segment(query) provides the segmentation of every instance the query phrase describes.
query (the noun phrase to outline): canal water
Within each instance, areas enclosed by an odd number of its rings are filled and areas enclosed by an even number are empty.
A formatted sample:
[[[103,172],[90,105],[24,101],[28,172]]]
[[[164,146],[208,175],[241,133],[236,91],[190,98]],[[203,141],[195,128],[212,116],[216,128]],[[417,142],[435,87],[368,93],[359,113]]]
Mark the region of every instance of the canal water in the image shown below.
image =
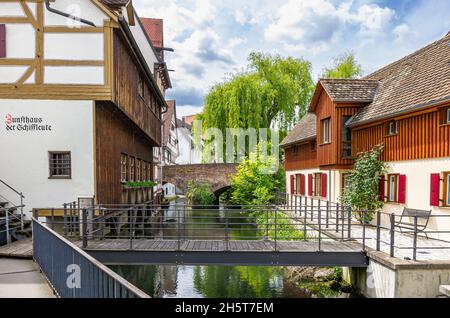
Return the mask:
[[[266,298],[308,298],[312,295],[307,291],[290,282],[286,277],[285,269],[278,267],[224,266],[168,266],[164,265],[152,266],[110,266],[113,270],[152,297],[161,298]],[[225,225],[226,219],[223,211],[211,210],[187,210],[185,216],[187,225],[183,232],[188,238],[207,239],[223,239],[225,235]],[[228,210],[228,220],[231,228],[229,235],[236,239],[243,239],[247,240],[260,238],[260,232],[250,218],[243,217],[242,213]],[[160,219],[162,229],[153,235],[161,237],[174,238],[177,234],[176,226],[177,220],[177,214],[172,205]],[[334,297],[345,297],[347,296],[336,292],[329,292]]]

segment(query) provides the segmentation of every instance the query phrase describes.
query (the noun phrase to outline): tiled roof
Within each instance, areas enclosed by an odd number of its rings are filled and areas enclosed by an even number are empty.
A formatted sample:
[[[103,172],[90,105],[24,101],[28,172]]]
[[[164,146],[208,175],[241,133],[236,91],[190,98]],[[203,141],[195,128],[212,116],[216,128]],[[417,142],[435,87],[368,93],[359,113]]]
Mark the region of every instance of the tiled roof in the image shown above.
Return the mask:
[[[316,115],[313,113],[307,113],[299,122],[281,143],[281,146],[284,147],[297,143],[308,140],[313,139],[316,135]]]
[[[371,80],[380,81],[379,87],[372,103],[361,109],[352,119],[350,125],[352,126],[385,118],[398,114],[421,108],[426,107],[430,104],[446,100],[450,100],[450,32],[447,36],[429,45],[406,57],[383,68],[365,77],[364,80]]]
[[[323,86],[326,91],[330,96],[334,102],[369,102],[373,101],[374,96],[378,86],[378,81],[374,80],[346,79],[321,79],[320,82]]]
[[[140,18],[143,25],[151,41],[155,48],[162,48],[164,47],[163,26],[163,20],[161,19],[145,18]]]

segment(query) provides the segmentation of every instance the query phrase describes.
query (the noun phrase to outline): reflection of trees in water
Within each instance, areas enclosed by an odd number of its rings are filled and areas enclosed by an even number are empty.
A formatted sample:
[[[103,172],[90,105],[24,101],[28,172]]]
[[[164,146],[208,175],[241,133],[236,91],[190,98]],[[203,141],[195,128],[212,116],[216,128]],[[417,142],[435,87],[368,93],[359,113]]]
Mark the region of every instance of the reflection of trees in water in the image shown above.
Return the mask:
[[[278,297],[283,296],[283,278],[280,270],[276,268],[266,267],[251,267],[237,266],[233,267],[219,266],[197,266],[194,271],[194,283],[196,288],[207,298],[224,297]]]

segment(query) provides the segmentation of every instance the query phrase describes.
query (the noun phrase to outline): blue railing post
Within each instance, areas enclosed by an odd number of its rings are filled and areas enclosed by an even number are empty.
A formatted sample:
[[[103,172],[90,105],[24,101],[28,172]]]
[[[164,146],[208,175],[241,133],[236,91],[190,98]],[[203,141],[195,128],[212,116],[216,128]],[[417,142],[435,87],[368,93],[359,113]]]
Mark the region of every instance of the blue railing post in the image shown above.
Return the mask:
[[[418,219],[417,215],[415,216],[414,217],[414,230],[413,247],[413,260],[416,261],[417,259],[417,242],[418,228],[417,230],[418,224]]]
[[[394,249],[395,241],[395,215],[393,212],[390,216],[390,257],[394,257],[395,255],[395,247]]]
[[[379,251],[380,251],[381,235],[381,212],[379,211],[377,211],[377,226],[376,233],[377,231],[376,238],[376,250]]]

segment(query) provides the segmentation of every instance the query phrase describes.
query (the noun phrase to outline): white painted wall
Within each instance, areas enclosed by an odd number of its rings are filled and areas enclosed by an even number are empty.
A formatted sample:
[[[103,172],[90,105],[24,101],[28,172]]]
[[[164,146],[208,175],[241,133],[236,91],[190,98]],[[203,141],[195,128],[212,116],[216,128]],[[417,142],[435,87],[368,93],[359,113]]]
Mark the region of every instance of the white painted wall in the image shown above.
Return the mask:
[[[174,184],[168,183],[164,185],[163,184],[164,195],[166,198],[170,198],[171,197],[176,196],[176,186]]]
[[[95,4],[88,0],[56,0],[55,2],[51,3],[51,7],[84,19],[93,22],[97,26],[103,26],[104,21],[108,16],[100,10]],[[85,26],[87,25],[78,22],[53,13],[46,10],[44,10],[44,15],[45,25],[50,26]]]
[[[387,213],[395,213],[399,215],[402,213],[404,207],[426,210],[432,210],[432,215],[440,216],[443,215],[450,215],[450,208],[434,207],[430,207],[430,175],[434,173],[441,173],[446,171],[450,171],[450,158],[439,158],[435,159],[431,159],[391,162],[387,163],[389,173],[400,174],[406,175],[406,204],[398,204],[386,203],[383,211]],[[430,218],[429,228],[441,231],[450,231],[450,217]],[[441,184],[441,198],[444,198],[442,182]],[[385,190],[387,194],[387,186]]]
[[[44,69],[44,82],[47,84],[65,84],[96,85],[104,85],[104,76],[103,67],[83,66],[62,67],[58,66],[46,66]]]
[[[68,33],[59,34],[53,33],[46,33],[44,36],[44,55],[46,59],[73,60],[91,60],[102,61],[104,58],[104,37],[103,33],[88,34]]]
[[[25,194],[26,211],[39,207],[57,207],[66,202],[73,201],[82,196],[92,197],[94,193],[94,164],[93,101],[62,101],[40,100],[0,100],[0,143],[2,147],[0,159],[0,178]],[[49,179],[49,172],[48,151],[71,151],[72,163],[72,180],[59,180]],[[7,131],[5,120],[6,114],[10,114],[14,117],[26,116],[31,117],[41,117],[44,124],[52,126],[52,130],[43,132]],[[5,191],[4,187],[0,187],[0,194],[12,195]],[[11,200],[17,200],[13,196]]]
[[[35,58],[35,39],[36,37],[34,29],[30,24],[5,24],[6,34],[6,50],[7,58]],[[3,5],[5,4],[0,4],[0,11],[3,10]]]
[[[136,21],[135,26],[130,26],[130,29],[144,57],[151,72],[153,73],[154,69],[154,63],[158,63],[158,59],[150,44],[148,40],[145,32],[138,21],[138,17],[135,16]]]
[[[177,130],[179,145],[179,155],[176,160],[176,164],[200,164],[202,161],[202,153],[194,148],[194,149],[191,148],[192,140],[191,131],[184,127],[178,127]]]

